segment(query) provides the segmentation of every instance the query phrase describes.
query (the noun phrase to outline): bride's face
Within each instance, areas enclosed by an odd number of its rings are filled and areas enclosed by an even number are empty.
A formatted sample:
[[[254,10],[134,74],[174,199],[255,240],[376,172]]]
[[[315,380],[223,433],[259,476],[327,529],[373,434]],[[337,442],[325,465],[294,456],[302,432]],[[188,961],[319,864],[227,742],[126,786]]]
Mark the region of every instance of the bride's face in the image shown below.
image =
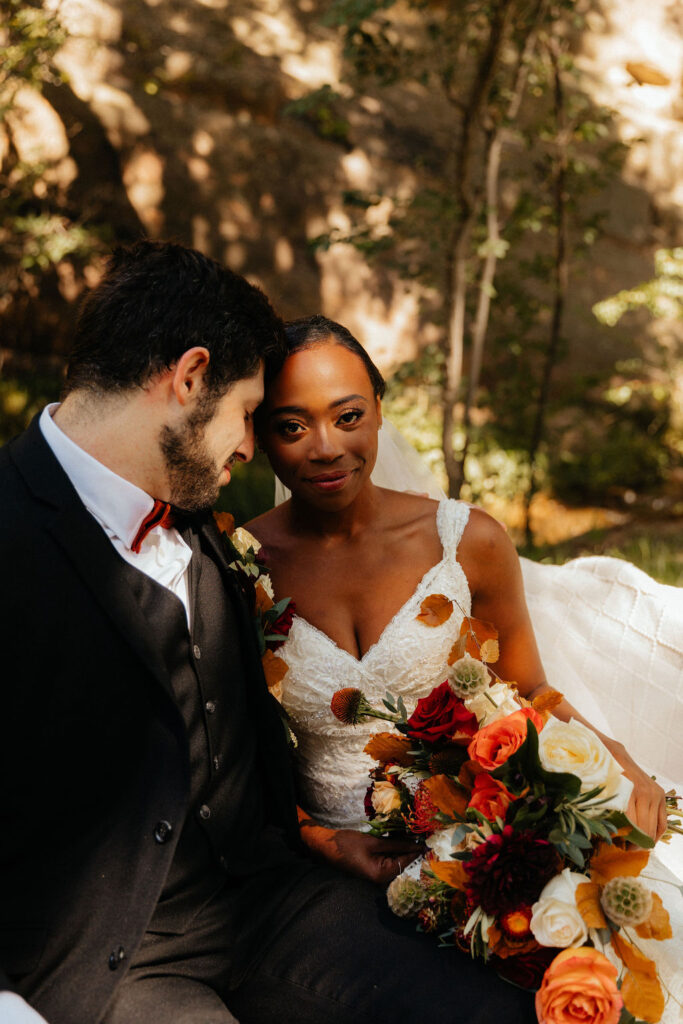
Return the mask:
[[[295,352],[288,357],[280,373],[267,390],[259,433],[259,438],[278,477],[291,490],[294,497],[316,507],[330,511],[343,509],[350,504],[369,480],[377,455],[377,434],[381,419],[381,408],[362,360],[347,348],[331,341]]]

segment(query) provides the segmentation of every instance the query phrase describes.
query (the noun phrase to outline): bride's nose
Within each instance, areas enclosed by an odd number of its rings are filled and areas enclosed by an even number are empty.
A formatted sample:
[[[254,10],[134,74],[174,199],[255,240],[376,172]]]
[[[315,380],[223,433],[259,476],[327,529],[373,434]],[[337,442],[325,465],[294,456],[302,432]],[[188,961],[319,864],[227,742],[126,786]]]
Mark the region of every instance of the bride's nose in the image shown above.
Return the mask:
[[[328,425],[324,424],[318,426],[313,432],[311,447],[309,451],[309,458],[315,461],[321,461],[330,462],[335,460],[343,454],[343,447],[338,436],[338,432]]]

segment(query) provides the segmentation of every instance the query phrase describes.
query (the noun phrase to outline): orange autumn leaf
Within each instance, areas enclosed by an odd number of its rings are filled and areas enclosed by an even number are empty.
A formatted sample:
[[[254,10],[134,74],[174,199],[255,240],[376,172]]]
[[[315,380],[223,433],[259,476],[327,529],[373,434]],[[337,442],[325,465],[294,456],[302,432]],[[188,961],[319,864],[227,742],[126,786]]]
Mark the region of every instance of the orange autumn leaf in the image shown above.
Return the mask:
[[[218,529],[221,533],[225,533],[229,536],[234,532],[235,526],[235,521],[233,516],[227,512],[214,512],[213,515]]]
[[[575,894],[575,902],[586,926],[590,928],[607,928],[607,923],[600,902],[600,886],[594,882],[588,882],[578,884]]]
[[[591,879],[600,884],[604,884],[613,878],[625,876],[638,876],[648,862],[650,852],[637,849],[625,849],[605,843],[601,843],[597,852],[592,858],[590,864]]]
[[[532,701],[532,707],[540,713],[552,711],[564,699],[564,695],[558,691],[553,689],[549,689],[541,694]]]
[[[432,594],[422,601],[420,613],[416,616],[417,620],[428,626],[433,627],[439,626],[449,619],[453,611],[453,603],[448,598],[441,594]]]
[[[611,938],[613,948],[626,967],[621,992],[625,1007],[632,1015],[651,1024],[655,1024],[659,1021],[664,1008],[665,999],[658,978],[654,962],[645,956],[620,933],[613,932]]]
[[[668,911],[664,907],[661,899],[658,894],[653,892],[653,907],[648,919],[637,926],[635,930],[641,938],[661,940],[671,938],[673,934]]]
[[[645,956],[619,932],[612,932],[610,940],[615,951],[622,961],[627,969],[636,974],[646,977],[656,978],[656,969],[653,961]]]
[[[487,664],[493,664],[497,662],[500,656],[500,651],[498,641],[495,639],[490,638],[490,639],[485,640],[480,649],[480,659]]]
[[[465,655],[467,648],[467,636],[461,636],[458,641],[454,644],[448,656],[447,663],[449,666],[460,660]]]
[[[469,877],[462,862],[456,860],[452,861],[430,861],[429,867],[439,880],[452,887],[460,890],[464,890],[470,881]]]
[[[268,649],[262,657],[262,664],[264,673],[269,690],[274,689],[284,678],[288,670],[288,665],[283,659]]]
[[[408,752],[413,744],[408,737],[400,736],[390,732],[383,732],[372,736],[364,748],[364,752],[383,765],[390,762],[406,767],[413,764],[414,759]]]
[[[460,635],[466,637],[466,651],[474,658],[480,659],[480,649],[487,640],[497,640],[498,636],[498,632],[492,623],[471,617],[465,617],[461,625]]]
[[[445,775],[439,774],[426,779],[422,784],[428,791],[433,803],[440,812],[452,818],[459,818],[464,817],[468,803],[468,795],[459,785]]]
[[[637,1019],[653,1024],[660,1021],[665,1005],[665,999],[660,982],[656,977],[652,977],[630,971],[626,971],[622,982],[621,993],[626,1009]]]
[[[261,582],[257,582],[255,588],[255,609],[258,614],[262,614],[272,608],[274,603]]]

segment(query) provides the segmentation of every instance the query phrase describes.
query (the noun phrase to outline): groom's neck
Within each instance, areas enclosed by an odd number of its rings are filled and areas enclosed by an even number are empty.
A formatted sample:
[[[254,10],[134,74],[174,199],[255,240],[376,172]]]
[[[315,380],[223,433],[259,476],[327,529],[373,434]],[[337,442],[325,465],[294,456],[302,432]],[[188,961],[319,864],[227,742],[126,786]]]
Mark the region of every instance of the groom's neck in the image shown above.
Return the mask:
[[[154,496],[163,497],[167,486],[165,469],[158,442],[161,426],[158,409],[145,400],[144,391],[118,393],[92,392],[79,389],[70,392],[55,411],[54,420],[59,429],[74,443],[113,472]]]

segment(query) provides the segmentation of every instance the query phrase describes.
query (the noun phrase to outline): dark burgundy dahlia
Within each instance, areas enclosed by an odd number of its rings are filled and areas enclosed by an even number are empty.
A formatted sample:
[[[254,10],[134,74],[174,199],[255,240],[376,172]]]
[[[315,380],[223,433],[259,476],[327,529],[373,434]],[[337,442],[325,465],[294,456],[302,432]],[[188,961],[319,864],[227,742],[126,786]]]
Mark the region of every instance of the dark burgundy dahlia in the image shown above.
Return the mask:
[[[537,838],[532,831],[515,832],[512,826],[506,825],[501,834],[495,834],[476,848],[471,859],[465,864],[470,880],[466,890],[471,907],[481,906],[487,913],[498,917],[523,905],[530,905],[535,902],[544,886],[558,871],[558,858],[553,846],[546,840]]]

